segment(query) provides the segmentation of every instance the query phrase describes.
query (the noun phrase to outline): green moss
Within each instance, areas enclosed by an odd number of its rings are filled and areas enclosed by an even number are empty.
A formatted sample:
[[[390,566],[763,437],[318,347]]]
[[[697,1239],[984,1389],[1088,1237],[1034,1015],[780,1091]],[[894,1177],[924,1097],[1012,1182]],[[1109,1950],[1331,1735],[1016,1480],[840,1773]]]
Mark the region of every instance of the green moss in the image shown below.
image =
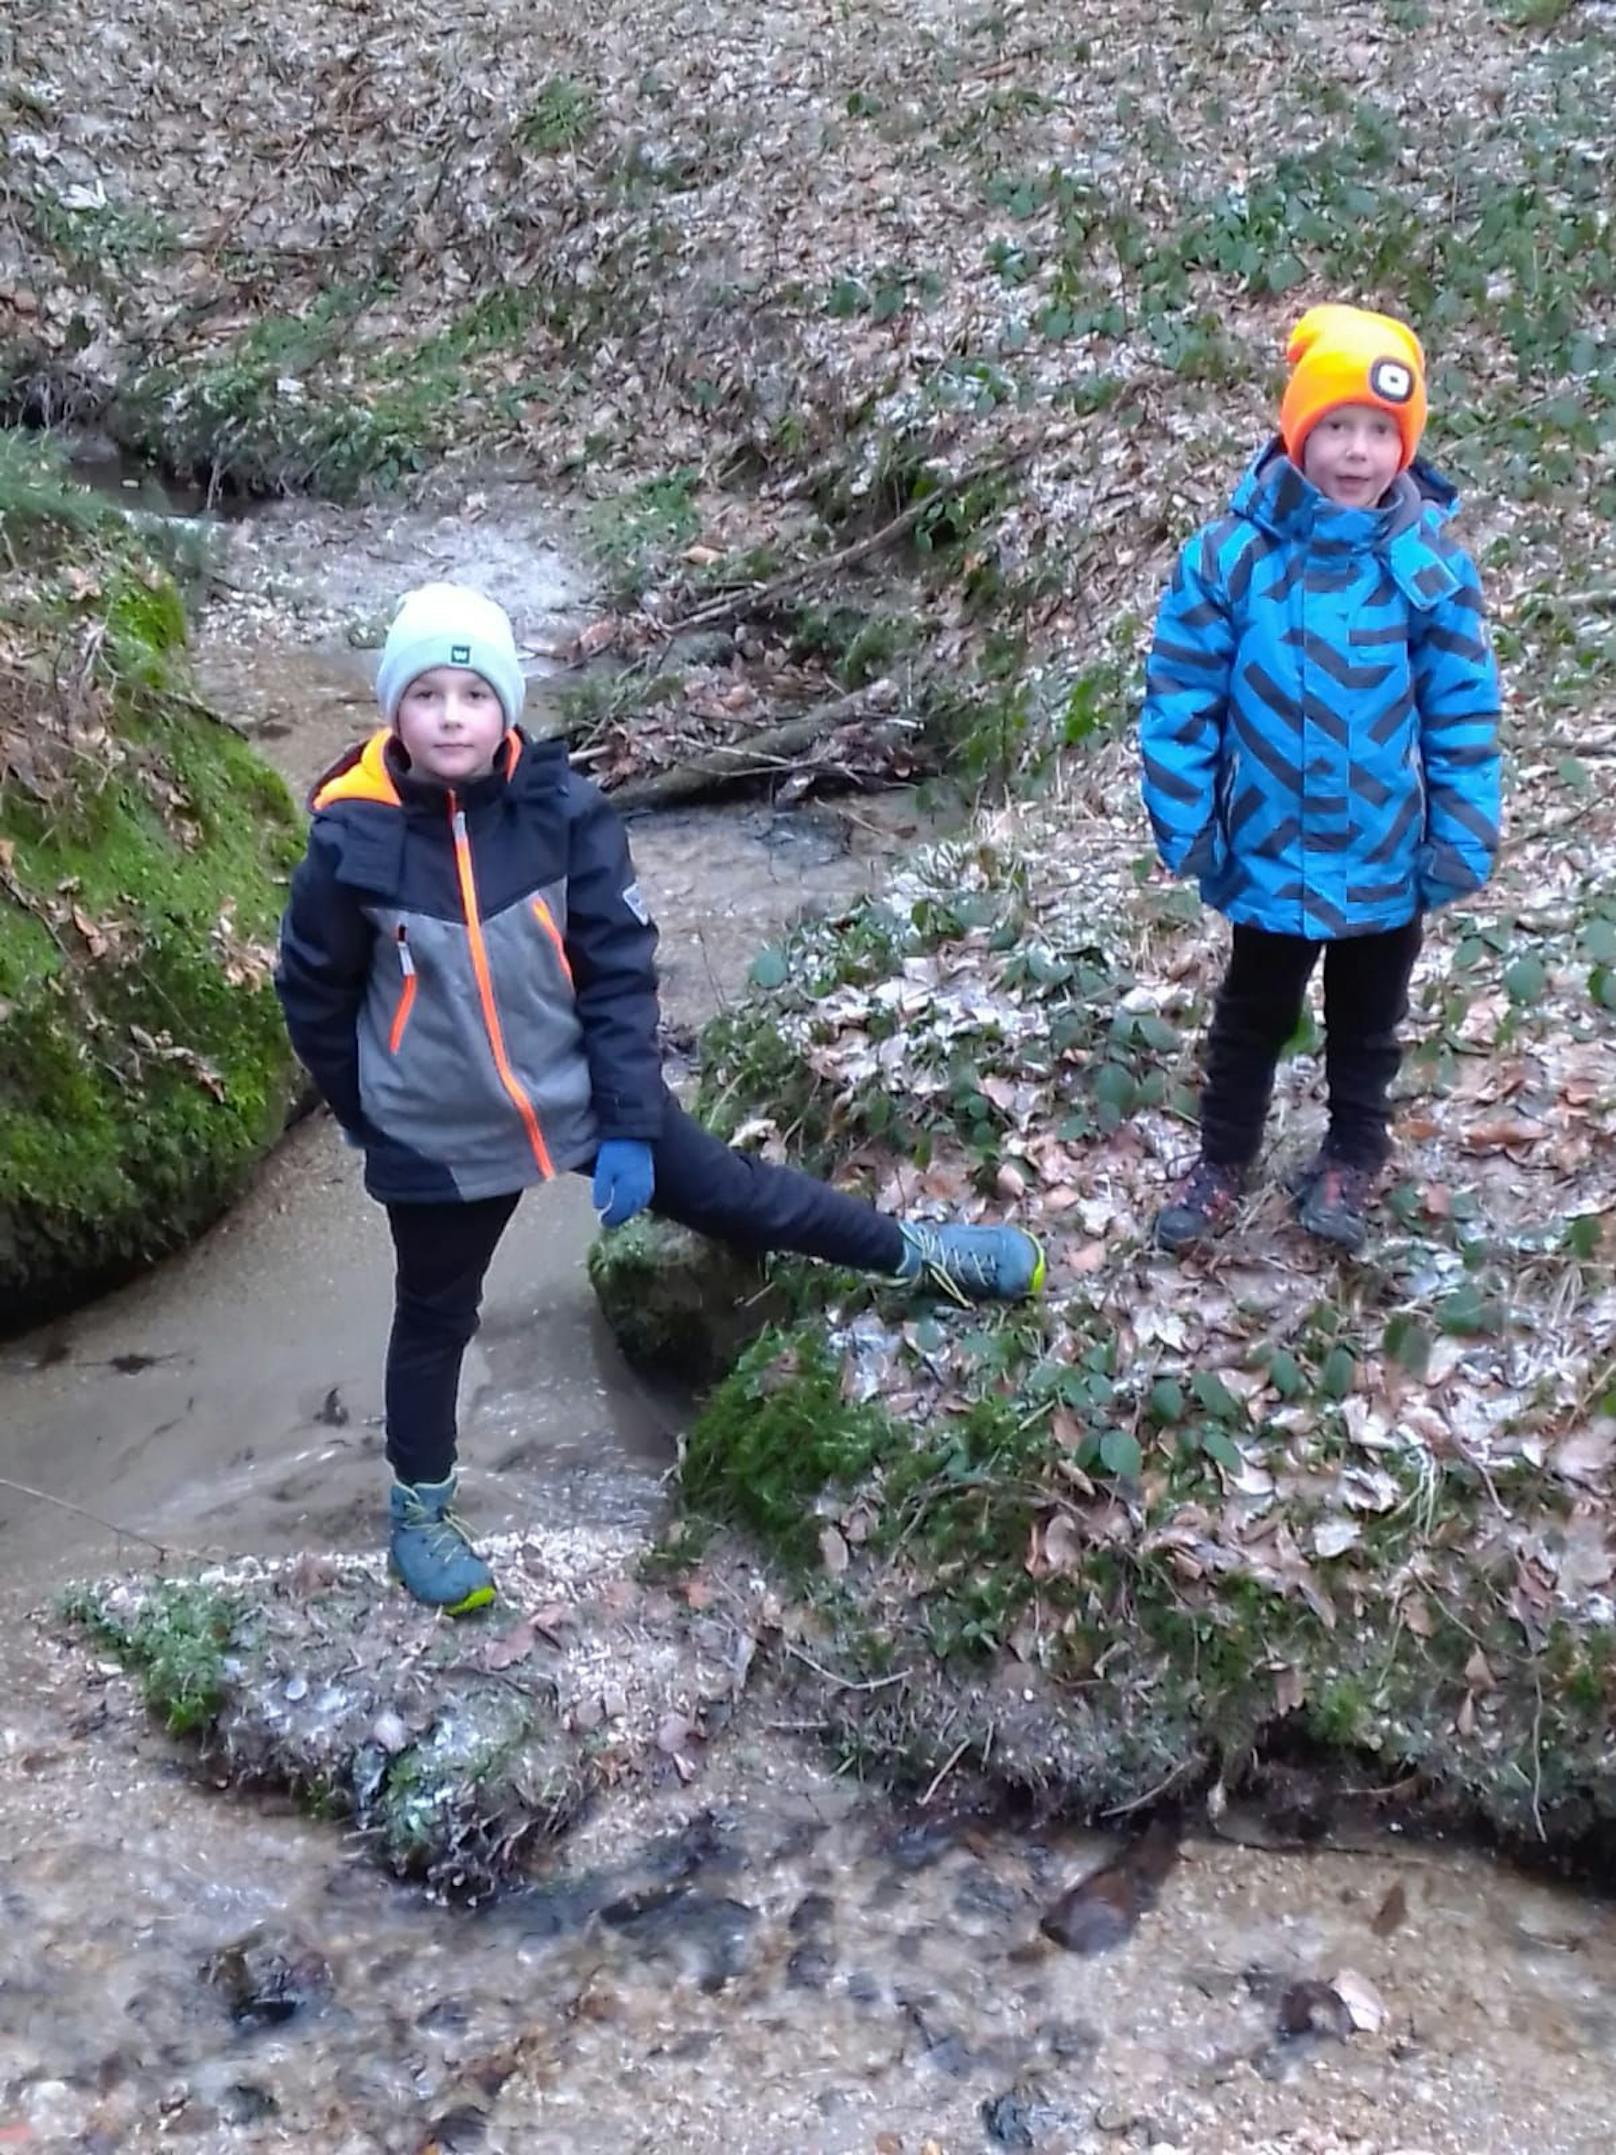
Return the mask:
[[[41,657],[9,678],[8,705],[31,737],[0,797],[0,1306],[9,1325],[45,1314],[186,1240],[228,1203],[281,1127],[293,1090],[293,1067],[268,972],[285,880],[300,848],[296,817],[284,788],[241,740],[192,701],[184,669],[184,613],[175,587],[124,538],[80,581],[89,598],[48,588],[27,624]],[[67,709],[50,683],[65,659],[88,650],[83,706]]]
[[[771,1328],[749,1347],[709,1400],[687,1442],[681,1477],[686,1501],[697,1511],[743,1522],[757,1531],[789,1562],[801,1566],[813,1560],[818,1542],[813,1503],[828,1486],[848,1485],[904,1440],[894,1426],[875,1410],[850,1404],[843,1398],[839,1364],[812,1330],[789,1335]]]
[[[140,1679],[144,1701],[175,1735],[199,1732],[212,1724],[225,1695],[225,1660],[239,1612],[232,1598],[196,1580],[158,1581],[141,1600],[133,1617],[125,1618],[96,1588],[70,1588],[58,1605],[63,1619],[87,1629]]]

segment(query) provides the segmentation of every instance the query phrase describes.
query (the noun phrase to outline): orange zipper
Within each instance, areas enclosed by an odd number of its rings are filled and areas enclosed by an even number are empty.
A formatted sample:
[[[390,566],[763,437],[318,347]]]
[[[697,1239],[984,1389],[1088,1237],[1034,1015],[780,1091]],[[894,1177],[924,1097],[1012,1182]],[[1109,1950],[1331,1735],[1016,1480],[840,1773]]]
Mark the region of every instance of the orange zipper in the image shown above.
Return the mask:
[[[389,1039],[390,1052],[395,1056],[399,1053],[409,1021],[417,991],[416,967],[408,945],[406,928],[401,923],[396,930],[397,952],[403,978],[401,994],[394,1016]]]
[[[447,803],[452,825],[459,889],[487,1035],[500,1081],[522,1119],[541,1177],[552,1179],[555,1171],[533,1106],[511,1067],[505,1049],[479,911],[465,818],[452,791]]]
[[[567,957],[563,940],[550,909],[543,897],[537,897],[531,903],[531,909],[535,918],[552,943],[563,973],[570,988],[574,985],[572,971]]]

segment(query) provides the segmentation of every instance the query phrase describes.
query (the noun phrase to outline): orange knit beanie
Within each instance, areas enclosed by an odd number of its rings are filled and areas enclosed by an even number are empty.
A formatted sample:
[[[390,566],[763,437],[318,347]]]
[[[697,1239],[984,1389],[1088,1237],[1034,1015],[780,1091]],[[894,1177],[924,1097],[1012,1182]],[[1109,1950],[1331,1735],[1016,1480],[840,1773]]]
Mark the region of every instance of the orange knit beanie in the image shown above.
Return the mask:
[[[1341,304],[1323,304],[1308,311],[1297,324],[1287,346],[1287,359],[1293,370],[1281,406],[1281,433],[1288,456],[1300,467],[1307,437],[1314,425],[1330,411],[1348,405],[1365,405],[1384,411],[1397,423],[1402,443],[1401,468],[1406,469],[1417,453],[1427,417],[1424,353],[1413,330],[1391,317]]]

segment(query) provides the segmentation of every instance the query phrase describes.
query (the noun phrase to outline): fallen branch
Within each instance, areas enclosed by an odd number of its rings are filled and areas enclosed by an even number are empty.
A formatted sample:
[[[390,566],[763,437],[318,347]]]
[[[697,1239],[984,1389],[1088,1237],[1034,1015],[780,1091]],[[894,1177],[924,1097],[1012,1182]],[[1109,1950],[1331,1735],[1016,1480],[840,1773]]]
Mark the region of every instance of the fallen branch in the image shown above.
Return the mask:
[[[726,624],[779,603],[780,599],[853,566],[904,537],[929,512],[986,479],[993,478],[1068,438],[1065,433],[1043,436],[969,466],[908,507],[876,531],[833,554],[790,570],[763,584],[728,594],[660,627],[668,638]]]
[[[775,776],[797,767],[806,753],[839,730],[861,722],[867,725],[869,746],[876,751],[896,748],[912,730],[915,722],[879,717],[871,711],[867,696],[860,691],[762,729],[737,742],[717,744],[663,770],[630,780],[609,790],[612,801],[621,809],[659,807],[688,802],[751,780]]]

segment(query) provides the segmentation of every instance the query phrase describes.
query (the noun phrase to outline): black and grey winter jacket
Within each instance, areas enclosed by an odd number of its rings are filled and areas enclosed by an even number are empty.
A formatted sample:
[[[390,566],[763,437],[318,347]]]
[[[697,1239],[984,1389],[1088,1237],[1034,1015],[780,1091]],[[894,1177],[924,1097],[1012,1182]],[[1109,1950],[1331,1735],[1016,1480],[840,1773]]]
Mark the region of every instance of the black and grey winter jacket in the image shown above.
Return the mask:
[[[414,777],[394,736],[383,731],[342,759],[314,788],[308,852],[294,875],[275,981],[294,1048],[349,1135],[366,1150],[366,1187],[382,1202],[465,1200],[506,1193],[587,1163],[604,1138],[655,1139],[664,1119],[654,961],[657,934],[638,891],[622,821],[597,789],[570,769],[561,743],[535,743],[513,728],[490,775],[456,792]]]

